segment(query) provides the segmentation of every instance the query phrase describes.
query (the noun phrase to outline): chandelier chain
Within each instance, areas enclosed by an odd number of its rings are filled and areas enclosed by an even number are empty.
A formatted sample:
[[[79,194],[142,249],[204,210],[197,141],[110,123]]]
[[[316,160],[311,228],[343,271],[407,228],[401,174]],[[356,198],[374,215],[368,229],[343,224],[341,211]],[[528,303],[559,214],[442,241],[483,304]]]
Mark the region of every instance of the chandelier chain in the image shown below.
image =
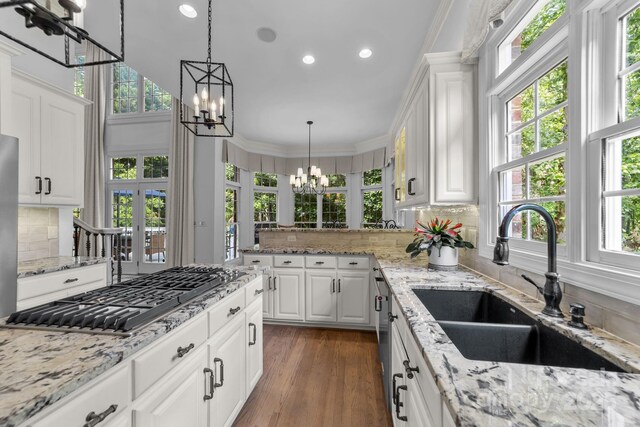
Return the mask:
[[[211,53],[212,47],[212,0],[209,0],[208,3],[208,53],[207,62],[211,62],[211,57],[212,57]]]

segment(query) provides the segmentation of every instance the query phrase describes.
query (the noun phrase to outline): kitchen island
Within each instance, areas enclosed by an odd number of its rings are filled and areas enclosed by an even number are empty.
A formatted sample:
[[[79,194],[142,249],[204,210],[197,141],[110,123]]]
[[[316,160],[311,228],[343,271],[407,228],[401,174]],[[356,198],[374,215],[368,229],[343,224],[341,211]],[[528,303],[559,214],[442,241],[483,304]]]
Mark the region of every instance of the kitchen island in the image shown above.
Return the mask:
[[[261,288],[260,269],[237,267],[245,275],[187,303],[169,314],[145,326],[128,337],[72,332],[53,332],[0,328],[0,426],[32,425],[31,419],[38,419],[36,425],[47,425],[47,419],[42,417],[59,407],[56,403],[65,398],[70,403],[68,397],[79,391],[90,391],[97,378],[109,378],[128,369],[127,364],[140,353],[163,341],[165,337],[190,328],[204,341],[208,336],[207,329],[219,328],[229,319],[240,321],[237,317],[222,315],[221,320],[212,319],[210,323],[206,316],[213,317],[214,309],[228,302],[245,308],[245,288],[251,287],[251,295],[247,295],[247,303],[260,296],[259,292],[253,292],[253,287]],[[176,363],[193,348],[186,347],[193,337],[189,337],[183,349],[178,351],[178,356],[167,362]],[[131,386],[125,386],[121,398],[125,399],[130,394],[140,396],[140,385],[133,385],[139,390],[129,391]],[[244,328],[244,314],[234,308],[234,313],[243,318],[239,325]],[[157,370],[152,356],[146,363]],[[167,357],[175,351],[177,344],[166,351]],[[146,387],[150,381],[143,378]],[[125,409],[122,403],[118,411]],[[180,327],[188,323],[193,326]],[[198,376],[198,384],[203,383]],[[96,408],[97,412],[106,408]],[[201,394],[198,402],[202,402]],[[87,416],[86,412],[79,415]]]
[[[428,270],[426,255],[411,260],[403,249],[413,236],[411,232],[395,230],[316,230],[283,230],[261,231],[261,248],[244,250],[244,254],[337,255],[373,255],[390,286],[395,304],[399,307],[412,339],[417,346],[442,399],[443,413],[437,425],[447,425],[448,414],[453,424],[461,426],[588,426],[640,425],[640,348],[597,328],[581,331],[569,327],[561,320],[541,315],[542,303],[507,286],[463,267],[455,272],[439,272]],[[494,293],[548,326],[608,359],[630,373],[603,372],[579,369],[469,360],[464,357],[413,292],[414,288],[478,290]],[[303,238],[308,233],[310,239]]]

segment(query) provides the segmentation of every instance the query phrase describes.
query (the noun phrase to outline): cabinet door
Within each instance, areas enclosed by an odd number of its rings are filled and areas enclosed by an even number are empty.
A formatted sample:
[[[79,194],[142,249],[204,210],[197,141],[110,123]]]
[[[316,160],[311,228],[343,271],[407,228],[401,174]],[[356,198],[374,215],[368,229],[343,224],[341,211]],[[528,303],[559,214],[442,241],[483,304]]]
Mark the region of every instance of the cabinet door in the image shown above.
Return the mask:
[[[13,99],[13,126],[15,135],[19,140],[19,204],[39,204],[41,197],[38,192],[38,181],[36,177],[40,176],[40,125],[40,91],[17,78],[14,78]]]
[[[343,271],[338,273],[338,322],[345,323],[356,323],[369,324],[369,312],[370,300],[369,296],[370,282],[369,271],[363,271],[345,272]]]
[[[43,204],[81,206],[83,202],[84,162],[84,106],[59,96],[45,92],[41,99],[42,131],[41,156],[41,173],[44,181],[43,186],[42,200]]]
[[[305,317],[307,321],[336,322],[336,308],[337,292],[336,283],[336,275],[334,271],[307,271],[305,279],[306,285],[306,298]]]
[[[210,427],[230,427],[244,404],[246,396],[246,353],[247,343],[245,329],[245,316],[239,316],[214,335],[209,342],[209,366],[214,372],[215,383],[213,397],[210,408]],[[188,423],[176,424],[177,425],[189,425]]]
[[[392,345],[391,360],[392,383],[391,398],[392,399],[391,406],[393,425],[397,427],[400,426],[404,427],[408,423],[402,418],[407,416],[406,408],[407,394],[402,388],[407,387],[403,362],[407,358],[402,345],[401,336],[395,322],[390,324]]]
[[[285,320],[304,320],[304,269],[279,269],[274,271],[274,278],[273,282],[274,290],[274,318]]]
[[[428,186],[426,165],[428,165],[428,129],[427,98],[425,89],[421,89],[417,94],[412,109],[410,135],[408,140],[411,145],[409,159],[411,172],[407,178],[407,189],[408,197],[412,203],[419,203],[426,202],[427,190]]]
[[[407,425],[411,427],[436,427],[436,424],[432,421],[426,406],[426,403],[422,394],[420,391],[417,380],[415,378],[411,380],[407,380],[407,391],[401,391],[401,400],[405,401],[407,420]]]
[[[247,333],[247,379],[246,396],[248,397],[255,387],[263,372],[263,325],[261,308],[262,304],[257,300],[246,309]]]
[[[134,403],[133,418],[135,427],[161,427],[192,426],[203,427],[207,426],[207,411],[208,401],[204,400],[205,393],[210,393],[207,378],[204,369],[207,364],[207,352],[205,346],[201,346],[184,365],[171,372]]]
[[[263,275],[263,288],[264,290],[262,299],[263,307],[263,318],[269,319],[273,318],[273,304],[274,300],[273,295],[273,279],[272,275]]]

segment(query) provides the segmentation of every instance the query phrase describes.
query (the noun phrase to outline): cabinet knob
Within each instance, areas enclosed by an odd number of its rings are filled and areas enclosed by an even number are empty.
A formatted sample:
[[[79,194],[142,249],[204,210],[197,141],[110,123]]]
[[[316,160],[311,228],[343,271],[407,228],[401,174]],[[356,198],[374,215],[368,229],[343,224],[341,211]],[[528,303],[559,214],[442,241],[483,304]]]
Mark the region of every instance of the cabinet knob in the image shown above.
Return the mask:
[[[177,352],[177,357],[181,358],[183,357],[195,347],[194,343],[190,343],[189,346],[185,347],[178,347]]]
[[[97,414],[92,411],[87,415],[85,420],[88,421],[84,425],[84,427],[93,427],[105,420],[110,414],[114,413],[117,409],[118,405],[112,403],[103,413]]]
[[[235,308],[231,308],[230,307],[228,316],[232,316],[239,312],[241,310],[240,306],[239,306]]]

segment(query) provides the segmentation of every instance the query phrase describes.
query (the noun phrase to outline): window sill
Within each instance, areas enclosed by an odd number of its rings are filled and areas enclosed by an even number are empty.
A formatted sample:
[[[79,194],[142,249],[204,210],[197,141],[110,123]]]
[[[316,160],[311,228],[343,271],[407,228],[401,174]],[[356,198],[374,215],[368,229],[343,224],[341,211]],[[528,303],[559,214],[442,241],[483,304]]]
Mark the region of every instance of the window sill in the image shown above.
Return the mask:
[[[564,257],[557,260],[558,271],[561,276],[560,280],[569,284],[631,303],[640,305],[640,275],[634,271],[588,262],[571,262]],[[539,274],[544,274],[547,270],[547,255],[543,254],[511,249],[510,254],[510,265],[517,268]],[[479,255],[484,258],[493,259],[493,246],[483,245],[479,250]]]
[[[106,123],[112,125],[126,124],[149,123],[171,121],[171,111],[163,111],[161,112],[131,113],[113,114],[107,115]]]

